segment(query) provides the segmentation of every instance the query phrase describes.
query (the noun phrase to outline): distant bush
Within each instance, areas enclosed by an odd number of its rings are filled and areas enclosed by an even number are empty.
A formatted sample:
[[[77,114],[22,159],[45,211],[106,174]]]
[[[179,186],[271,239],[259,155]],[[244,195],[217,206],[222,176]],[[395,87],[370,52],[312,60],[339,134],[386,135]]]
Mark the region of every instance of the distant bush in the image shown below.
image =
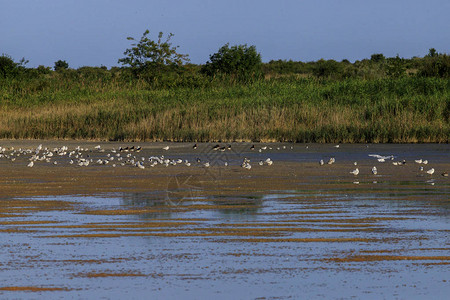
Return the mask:
[[[341,72],[343,69],[340,63],[339,63],[334,60],[327,60],[321,59],[315,63],[312,69],[313,74],[318,77],[325,77],[338,76]]]
[[[0,57],[0,77],[6,78],[13,77],[17,76],[24,68],[24,66],[29,62],[23,58],[17,63],[9,56],[6,54],[2,54]]]
[[[400,77],[406,74],[406,68],[405,59],[401,58],[400,58],[398,54],[395,58],[388,58],[387,60],[386,71],[386,75],[396,78]]]
[[[437,54],[436,52],[432,52],[433,47],[428,55],[424,58],[422,63],[419,68],[419,76],[449,78],[450,76],[450,56],[443,54]]]
[[[69,65],[65,60],[59,60],[54,63],[54,70],[56,71],[60,71],[68,69]]]
[[[300,61],[284,60],[273,60],[268,63],[264,64],[262,68],[265,74],[305,74],[310,72],[310,70],[309,66],[305,63]]]
[[[223,74],[230,75],[240,81],[247,81],[261,78],[262,74],[262,63],[261,56],[257,51],[255,46],[239,45],[235,45],[230,47],[228,43],[223,46],[217,52],[210,56],[210,60],[202,67],[202,73],[212,76],[219,74]]]

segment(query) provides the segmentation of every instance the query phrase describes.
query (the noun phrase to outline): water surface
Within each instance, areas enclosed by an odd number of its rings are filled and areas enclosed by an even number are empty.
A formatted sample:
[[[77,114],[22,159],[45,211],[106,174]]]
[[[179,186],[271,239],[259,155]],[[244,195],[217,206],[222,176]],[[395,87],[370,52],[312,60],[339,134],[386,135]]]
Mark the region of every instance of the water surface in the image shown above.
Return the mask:
[[[153,155],[201,161],[190,166],[178,165],[147,167],[143,169],[130,166],[93,165],[86,168],[70,165],[65,157],[58,157],[58,164],[38,164],[31,168],[26,168],[27,157],[22,156],[13,161],[0,159],[2,174],[0,208],[0,265],[2,276],[0,295],[5,298],[118,298],[195,299],[204,298],[231,299],[267,298],[348,299],[354,298],[443,299],[450,293],[449,276],[449,211],[450,207],[449,180],[440,174],[449,169],[449,145],[342,145],[338,148],[328,145],[257,144],[254,151],[248,145],[236,144],[225,156],[209,150],[213,145],[202,144],[196,153],[189,144],[173,144],[169,150],[160,150],[165,145],[144,144],[144,149],[134,156],[147,158]],[[405,165],[394,166],[391,161],[381,163],[367,154],[395,155],[395,161],[407,160]],[[433,167],[437,170],[432,176],[419,170],[418,158],[428,158],[425,170]],[[118,145],[104,143],[105,152],[88,152],[96,160]],[[239,166],[244,157],[249,158],[253,167],[249,171]],[[320,166],[318,160],[336,157],[335,164]],[[257,164],[268,157],[274,161],[273,166]],[[361,170],[357,177],[348,172],[357,167]],[[379,171],[376,176],[369,171],[375,164]],[[257,152],[262,145],[273,148]],[[201,164],[211,161],[208,169]]]

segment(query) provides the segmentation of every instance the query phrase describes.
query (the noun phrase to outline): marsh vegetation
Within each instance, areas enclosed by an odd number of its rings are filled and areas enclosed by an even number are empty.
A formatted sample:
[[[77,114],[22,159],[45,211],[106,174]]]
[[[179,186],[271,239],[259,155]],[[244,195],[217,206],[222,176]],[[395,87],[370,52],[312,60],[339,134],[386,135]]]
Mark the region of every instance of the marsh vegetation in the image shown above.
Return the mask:
[[[124,53],[126,57],[119,60],[124,67],[83,67],[71,70],[67,61],[57,61],[53,70],[49,67],[27,68],[25,59],[17,63],[5,54],[0,59],[0,139],[80,139],[154,141],[259,141],[380,143],[425,142],[447,143],[450,135],[450,106],[449,55],[437,53],[433,48],[426,57],[407,59],[397,57],[388,59],[381,54],[373,54],[371,58],[352,63],[348,61],[321,60],[313,62],[275,61],[263,63],[255,47],[245,45],[233,46],[225,45],[204,65],[188,64],[187,55],[178,54],[170,42],[171,35],[163,42],[161,32],[157,43],[145,36]]]

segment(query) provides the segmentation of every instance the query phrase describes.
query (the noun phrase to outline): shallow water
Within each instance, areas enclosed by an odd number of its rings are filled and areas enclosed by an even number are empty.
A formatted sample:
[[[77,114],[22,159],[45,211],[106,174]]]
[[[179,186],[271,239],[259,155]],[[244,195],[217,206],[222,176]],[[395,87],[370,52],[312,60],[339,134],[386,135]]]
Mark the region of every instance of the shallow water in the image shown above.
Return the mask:
[[[223,156],[207,151],[196,153],[191,150],[191,145],[179,144],[164,152],[151,144],[139,154],[143,156],[158,155],[192,160],[196,158],[218,162],[207,169],[198,164],[188,168],[175,166],[140,169],[128,167],[111,169],[107,166],[93,166],[90,170],[68,165],[62,158],[56,166],[24,167],[19,158],[13,163],[0,159],[2,174],[0,206],[0,265],[2,276],[0,291],[2,298],[118,298],[195,299],[204,298],[231,299],[267,298],[344,299],[356,298],[371,299],[446,299],[450,291],[449,277],[450,183],[441,173],[449,170],[449,145],[341,145],[340,149],[329,145],[298,145],[270,144],[271,149],[260,153],[241,144],[243,149]],[[243,156],[255,162],[268,156],[275,162],[272,166],[253,164],[251,171],[238,167]],[[391,162],[381,163],[370,157],[371,153],[396,156],[395,160],[407,160],[407,165],[393,166]],[[430,161],[426,168],[435,167],[434,175],[422,174],[414,160],[423,157]],[[336,158],[336,164],[319,166],[318,159]],[[362,172],[357,176],[349,174],[355,160]],[[380,172],[375,176],[369,172],[374,164]],[[221,166],[224,161],[230,162],[228,169]],[[93,152],[92,157],[105,155]]]

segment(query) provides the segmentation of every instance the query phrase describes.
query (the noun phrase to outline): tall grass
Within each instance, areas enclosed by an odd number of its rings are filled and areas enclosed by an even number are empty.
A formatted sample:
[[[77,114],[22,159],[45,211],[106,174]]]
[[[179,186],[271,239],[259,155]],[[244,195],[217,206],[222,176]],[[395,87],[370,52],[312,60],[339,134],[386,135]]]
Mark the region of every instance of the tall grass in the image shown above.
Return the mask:
[[[204,84],[182,85],[171,88],[155,88],[142,80],[125,80],[116,76],[83,78],[66,76],[55,73],[26,80],[10,80],[0,83],[0,138],[19,139],[87,139],[152,141],[159,140],[182,141],[264,141],[381,143],[386,142],[400,143],[407,142],[439,142],[448,143],[450,134],[450,83],[448,79],[436,78],[402,77],[397,79],[387,78],[369,80],[359,79],[331,80],[289,77],[260,80],[246,84],[217,79]]]

